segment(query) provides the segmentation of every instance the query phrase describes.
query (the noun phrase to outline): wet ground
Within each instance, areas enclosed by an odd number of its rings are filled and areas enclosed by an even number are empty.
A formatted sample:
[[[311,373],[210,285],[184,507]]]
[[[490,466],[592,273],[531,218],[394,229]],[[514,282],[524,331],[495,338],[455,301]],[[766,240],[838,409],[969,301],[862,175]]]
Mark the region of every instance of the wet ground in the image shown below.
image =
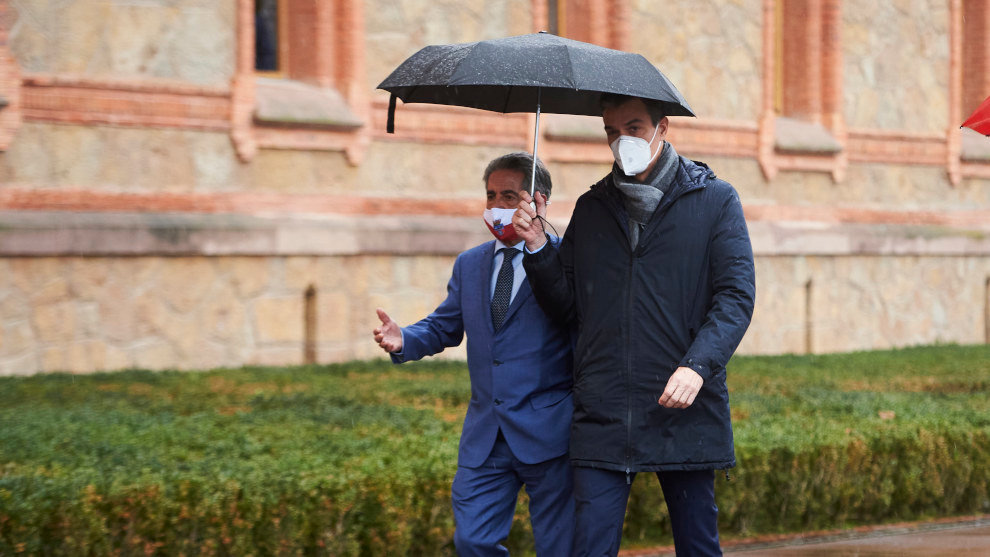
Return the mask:
[[[918,523],[808,536],[795,536],[771,541],[755,540],[745,540],[724,543],[723,550],[726,555],[737,555],[741,557],[965,557],[990,557],[990,515],[977,518],[931,523]],[[664,557],[674,555],[673,548],[658,548],[654,550],[633,550],[620,552],[621,557]]]
[[[981,526],[971,525],[922,530],[900,533],[887,532],[849,539],[830,541],[820,540],[816,541],[804,540],[800,543],[773,547],[727,549],[726,554],[754,557],[832,557],[839,556],[862,557],[950,557],[990,557],[990,522]]]

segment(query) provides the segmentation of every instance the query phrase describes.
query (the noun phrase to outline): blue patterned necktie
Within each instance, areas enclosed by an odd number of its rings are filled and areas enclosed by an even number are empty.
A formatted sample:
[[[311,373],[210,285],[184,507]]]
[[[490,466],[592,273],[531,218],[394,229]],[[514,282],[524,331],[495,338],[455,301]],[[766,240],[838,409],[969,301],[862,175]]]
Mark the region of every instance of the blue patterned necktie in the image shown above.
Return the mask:
[[[512,261],[515,256],[520,250],[513,248],[502,248],[503,260],[497,278],[494,292],[491,303],[491,308],[492,320],[495,330],[499,329],[503,323],[509,306],[513,286],[514,272]]]

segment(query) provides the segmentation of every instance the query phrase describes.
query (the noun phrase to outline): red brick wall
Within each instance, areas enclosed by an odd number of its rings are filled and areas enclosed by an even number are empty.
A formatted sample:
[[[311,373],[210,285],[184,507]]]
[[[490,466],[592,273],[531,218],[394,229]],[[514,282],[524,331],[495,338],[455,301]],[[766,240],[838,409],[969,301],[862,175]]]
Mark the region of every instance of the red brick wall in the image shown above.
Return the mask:
[[[317,0],[288,0],[287,18],[288,62],[288,78],[319,84],[321,66],[320,61],[320,49]]]
[[[962,69],[963,75],[961,107],[964,115],[970,114],[990,93],[990,39],[987,34],[990,33],[990,9],[988,9],[988,0],[964,0],[962,4],[963,30]]]

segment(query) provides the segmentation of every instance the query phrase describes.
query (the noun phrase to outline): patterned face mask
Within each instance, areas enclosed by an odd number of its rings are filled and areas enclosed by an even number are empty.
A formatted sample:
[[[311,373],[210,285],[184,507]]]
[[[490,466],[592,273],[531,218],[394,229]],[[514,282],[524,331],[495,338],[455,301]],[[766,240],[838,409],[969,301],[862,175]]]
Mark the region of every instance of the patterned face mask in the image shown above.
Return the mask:
[[[516,209],[491,208],[484,211],[483,216],[487,226],[494,236],[508,246],[512,246],[518,242],[519,238],[511,221]]]

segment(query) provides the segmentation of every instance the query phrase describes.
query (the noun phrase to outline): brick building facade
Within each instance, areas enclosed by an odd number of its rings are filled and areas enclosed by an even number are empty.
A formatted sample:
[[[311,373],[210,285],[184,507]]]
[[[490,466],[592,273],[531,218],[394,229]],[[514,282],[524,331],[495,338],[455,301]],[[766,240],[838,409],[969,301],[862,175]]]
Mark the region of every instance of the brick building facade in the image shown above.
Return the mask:
[[[682,154],[705,162],[740,191],[757,254],[758,302],[752,326],[740,349],[744,354],[843,351],[939,342],[990,342],[990,140],[958,125],[990,91],[990,0],[924,0],[882,4],[864,0],[677,0],[662,3],[631,0],[466,0],[450,1],[277,0],[278,70],[257,72],[255,0],[0,0],[0,375],[142,367],[156,369],[339,361],[380,355],[370,336],[378,305],[403,324],[426,314],[441,300],[455,253],[484,240],[481,171],[491,157],[532,146],[533,116],[399,103],[394,136],[385,133],[387,94],[374,88],[399,62],[426,44],[464,42],[549,29],[569,37],[645,54],[677,85],[700,117],[673,119],[669,138]],[[540,152],[556,182],[550,218],[562,232],[575,199],[609,169],[611,158],[597,118],[548,116],[541,119]]]

